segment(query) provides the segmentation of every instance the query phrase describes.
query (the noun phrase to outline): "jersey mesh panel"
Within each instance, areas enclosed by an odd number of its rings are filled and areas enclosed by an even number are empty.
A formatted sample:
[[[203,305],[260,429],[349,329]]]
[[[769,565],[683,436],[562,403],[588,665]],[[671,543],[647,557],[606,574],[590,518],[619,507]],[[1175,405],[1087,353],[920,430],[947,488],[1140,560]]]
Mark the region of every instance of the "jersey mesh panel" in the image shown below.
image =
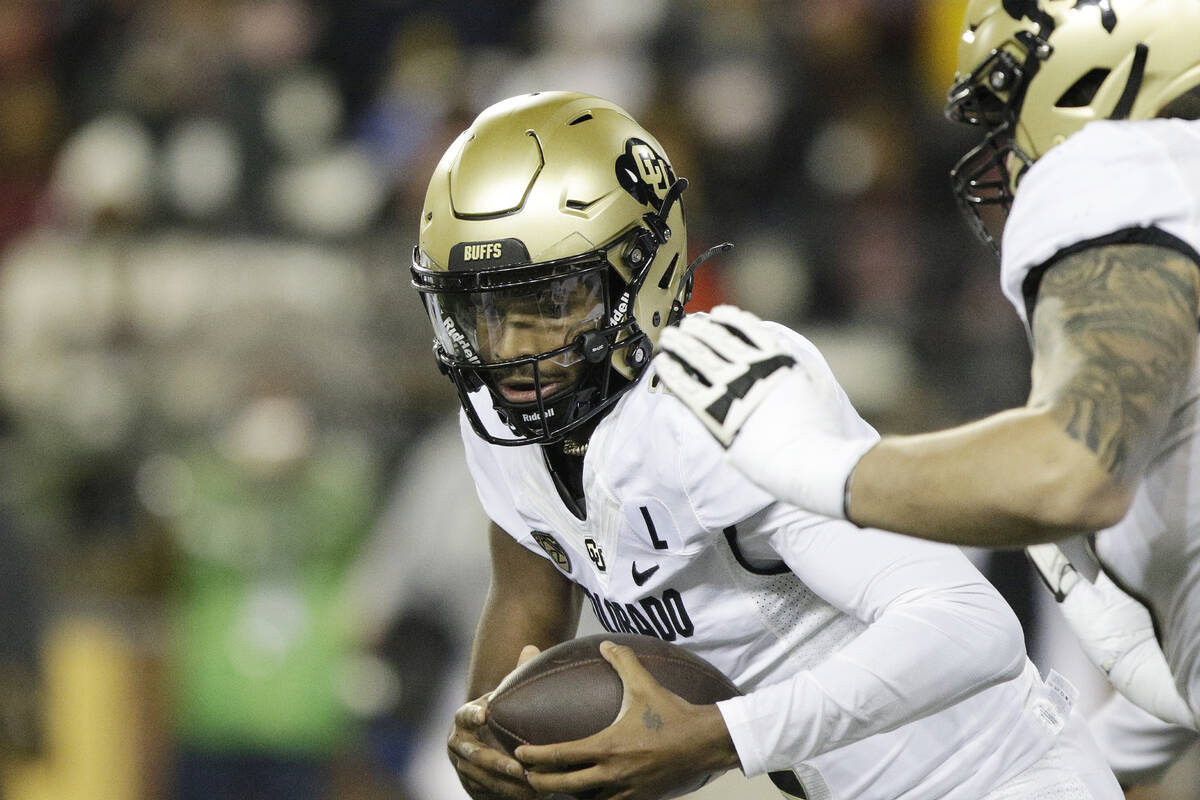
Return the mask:
[[[858,635],[866,626],[863,622],[841,612],[814,593],[796,576],[790,572],[774,575],[763,575],[750,572],[738,562],[727,542],[722,539],[718,544],[734,581],[743,594],[751,599],[765,627],[788,647],[791,656],[802,669],[811,668]],[[799,652],[798,644],[809,641],[812,645]]]

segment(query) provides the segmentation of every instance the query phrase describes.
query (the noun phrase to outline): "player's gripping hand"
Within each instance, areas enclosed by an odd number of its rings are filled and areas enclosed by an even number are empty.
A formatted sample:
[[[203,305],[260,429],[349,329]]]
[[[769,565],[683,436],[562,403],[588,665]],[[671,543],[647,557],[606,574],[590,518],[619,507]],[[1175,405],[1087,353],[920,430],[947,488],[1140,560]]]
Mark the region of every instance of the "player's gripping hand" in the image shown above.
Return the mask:
[[[877,440],[873,437],[851,437],[843,434],[841,393],[828,370],[811,368],[788,353],[760,320],[751,313],[729,306],[717,306],[709,316],[686,317],[678,327],[664,329],[659,341],[660,353],[654,361],[658,376],[672,393],[679,397],[728,451],[730,463],[777,498],[827,516],[845,517],[844,494],[847,479],[860,458]]]
[[[461,706],[456,712],[453,727],[447,743],[448,755],[466,792],[475,800],[532,800],[540,795],[526,782],[524,765],[497,748],[486,726],[488,694]],[[523,649],[518,661],[518,667],[540,651],[530,644]]]
[[[1094,583],[1088,580],[1076,570],[1056,544],[1040,544],[1025,548],[1028,556],[1057,601],[1069,625],[1075,633],[1086,656],[1107,675],[1114,688],[1134,703],[1164,721],[1197,729],[1197,723],[1192,712],[1179,693],[1163,653],[1155,637],[1151,617],[1146,607],[1124,592],[1103,572],[1099,572]]]
[[[632,649],[604,641],[599,650],[621,678],[624,691],[621,708],[615,721],[601,732],[577,741],[546,745],[521,745],[514,754],[529,767],[528,781],[538,792],[576,795],[600,789],[600,797],[613,800],[650,800],[678,796],[711,774],[723,772],[738,765],[737,755],[720,712],[715,705],[694,705],[663,687],[640,663]]]

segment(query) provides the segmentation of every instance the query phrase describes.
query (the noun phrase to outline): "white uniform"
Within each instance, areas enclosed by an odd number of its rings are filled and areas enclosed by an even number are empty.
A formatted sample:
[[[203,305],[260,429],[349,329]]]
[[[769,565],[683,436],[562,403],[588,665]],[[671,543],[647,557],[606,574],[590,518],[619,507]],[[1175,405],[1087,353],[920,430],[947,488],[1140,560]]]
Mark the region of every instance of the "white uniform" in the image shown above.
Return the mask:
[[[1025,175],[1005,229],[1002,251],[1003,290],[1027,324],[1035,282],[1043,267],[1062,253],[1096,242],[1149,242],[1174,248],[1200,262],[1200,121],[1165,120],[1094,122],[1046,154]],[[1200,715],[1200,441],[1197,412],[1200,407],[1200,369],[1197,365],[1125,519],[1097,535],[1097,551],[1105,568],[1116,581],[1148,606],[1157,622],[1163,648],[1179,688],[1194,713]]]
[[[1021,630],[1009,607],[956,548],[858,528],[775,502],[726,463],[722,450],[692,414],[645,375],[594,430],[582,470],[587,519],[577,518],[560,499],[538,446],[489,446],[461,423],[468,461],[487,515],[525,547],[550,559],[584,591],[604,628],[660,636],[702,656],[731,678],[746,695],[719,704],[747,776],[778,771],[793,795],[811,800],[992,800],[1033,797],[1078,800],[1120,798],[1120,792],[1071,705],[1071,688],[1055,676],[1045,685],[1025,656]],[[798,359],[828,370],[813,346],[789,330],[773,326]],[[846,431],[871,431],[842,395]],[[489,411],[485,423],[499,434],[502,423]]]
[[[1120,694],[1114,693],[1089,719],[1089,725],[1098,746],[1120,781],[1127,786],[1159,783],[1177,760],[1200,740],[1200,736],[1192,729],[1167,723],[1143,710]]]

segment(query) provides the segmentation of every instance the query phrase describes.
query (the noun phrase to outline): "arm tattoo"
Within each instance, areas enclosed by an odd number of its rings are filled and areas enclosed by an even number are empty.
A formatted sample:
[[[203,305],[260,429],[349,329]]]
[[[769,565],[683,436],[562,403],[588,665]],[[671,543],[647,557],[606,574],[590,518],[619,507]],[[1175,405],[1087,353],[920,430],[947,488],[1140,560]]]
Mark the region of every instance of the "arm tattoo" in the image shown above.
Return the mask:
[[[1188,379],[1197,344],[1197,264],[1173,250],[1150,245],[1112,245],[1089,249],[1054,264],[1043,277],[1033,322],[1034,350],[1034,378],[1030,404],[1048,404],[1068,435],[1087,446],[1111,475],[1125,477],[1140,472],[1151,457],[1158,437],[1164,429]]]

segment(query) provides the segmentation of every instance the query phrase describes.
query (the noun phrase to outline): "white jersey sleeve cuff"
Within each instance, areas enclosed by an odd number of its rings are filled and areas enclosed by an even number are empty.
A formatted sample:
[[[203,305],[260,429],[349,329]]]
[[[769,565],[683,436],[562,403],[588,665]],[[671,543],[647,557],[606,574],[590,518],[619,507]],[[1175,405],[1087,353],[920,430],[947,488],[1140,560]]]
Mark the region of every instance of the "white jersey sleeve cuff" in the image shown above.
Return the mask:
[[[718,702],[717,706],[723,717],[738,756],[743,772],[748,779],[768,772],[767,755],[761,747],[756,731],[764,722],[755,715],[751,704],[746,697],[740,697]]]
[[[864,425],[861,430],[847,430],[850,426],[843,423],[840,430],[830,430],[807,420],[801,408],[817,392],[806,382],[796,376],[780,385],[791,390],[778,392],[766,398],[743,428],[727,452],[730,462],[740,471],[773,496],[814,513],[837,519],[845,519],[845,487],[850,474],[862,456],[878,442],[878,435]],[[829,386],[820,388],[834,399],[824,399],[825,405],[835,408],[841,397],[840,389],[829,375]]]
[[[819,731],[811,724],[808,731],[797,730],[797,720],[820,719],[822,714],[802,713],[797,707],[819,708],[825,696],[810,673],[801,673],[786,682],[758,689],[751,694],[720,702],[716,705],[722,714],[746,776],[752,777],[775,770],[790,769],[819,750]]]

